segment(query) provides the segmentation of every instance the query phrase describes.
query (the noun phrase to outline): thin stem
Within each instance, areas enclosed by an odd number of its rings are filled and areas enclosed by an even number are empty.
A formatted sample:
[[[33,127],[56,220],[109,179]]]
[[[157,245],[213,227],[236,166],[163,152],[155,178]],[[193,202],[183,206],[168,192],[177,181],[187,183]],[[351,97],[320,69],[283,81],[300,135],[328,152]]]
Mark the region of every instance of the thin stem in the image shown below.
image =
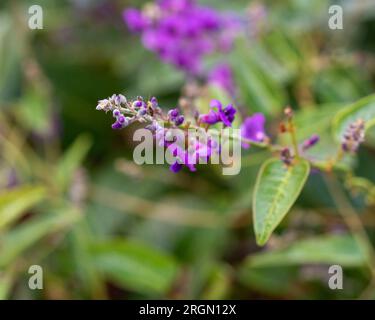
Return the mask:
[[[291,136],[292,142],[292,143],[294,150],[296,158],[298,158],[300,157],[298,144],[297,140],[295,127],[294,122],[292,117],[291,116],[288,120],[288,130]]]
[[[335,170],[343,172],[347,172],[349,169],[350,168],[346,165],[341,163],[336,163],[330,160],[324,161],[315,161],[310,159],[306,159],[309,160],[312,166],[325,172],[332,172],[332,170]]]

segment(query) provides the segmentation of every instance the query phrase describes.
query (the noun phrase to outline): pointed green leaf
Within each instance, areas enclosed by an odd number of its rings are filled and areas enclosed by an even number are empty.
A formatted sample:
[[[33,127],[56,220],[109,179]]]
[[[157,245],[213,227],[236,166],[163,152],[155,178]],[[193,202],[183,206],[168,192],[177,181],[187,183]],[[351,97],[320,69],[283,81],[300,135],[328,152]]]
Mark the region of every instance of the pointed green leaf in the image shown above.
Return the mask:
[[[86,156],[90,148],[92,143],[90,137],[84,135],[79,136],[65,153],[57,167],[56,181],[62,188],[66,187],[73,174],[75,170],[79,167]]]
[[[339,141],[342,139],[343,135],[350,124],[354,122],[359,119],[363,119],[366,123],[366,130],[375,125],[375,94],[374,94],[360,100],[337,113],[333,120],[333,130],[335,138]]]
[[[39,202],[45,197],[46,193],[44,188],[42,187],[23,186],[0,194],[0,230],[19,218],[25,211],[29,209]]]
[[[263,165],[259,172],[253,196],[253,213],[254,227],[256,238],[258,245],[264,245],[268,240],[271,234],[288,212],[298,197],[306,181],[310,171],[310,167],[309,162],[303,159],[299,159],[297,163],[292,166],[287,167],[283,162],[277,159],[269,159]]]

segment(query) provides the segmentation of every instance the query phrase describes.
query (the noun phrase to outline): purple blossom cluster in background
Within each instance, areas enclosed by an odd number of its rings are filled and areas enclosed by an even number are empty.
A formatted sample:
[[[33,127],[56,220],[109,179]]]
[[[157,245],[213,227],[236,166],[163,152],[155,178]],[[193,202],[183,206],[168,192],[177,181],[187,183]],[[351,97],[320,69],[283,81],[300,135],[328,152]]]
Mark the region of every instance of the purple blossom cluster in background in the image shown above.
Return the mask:
[[[210,7],[199,5],[193,0],[160,0],[146,6],[141,10],[131,8],[124,11],[123,16],[126,23],[131,31],[141,34],[143,45],[148,49],[158,54],[162,61],[169,63],[189,74],[196,75],[202,71],[202,61],[205,56],[218,52],[227,52],[231,50],[235,38],[243,27],[243,22],[238,15],[230,13],[217,11]]]
[[[233,73],[231,67],[227,64],[223,63],[214,67],[210,72],[208,76],[208,83],[212,85],[215,85],[224,90],[231,96],[235,96],[235,85]]]

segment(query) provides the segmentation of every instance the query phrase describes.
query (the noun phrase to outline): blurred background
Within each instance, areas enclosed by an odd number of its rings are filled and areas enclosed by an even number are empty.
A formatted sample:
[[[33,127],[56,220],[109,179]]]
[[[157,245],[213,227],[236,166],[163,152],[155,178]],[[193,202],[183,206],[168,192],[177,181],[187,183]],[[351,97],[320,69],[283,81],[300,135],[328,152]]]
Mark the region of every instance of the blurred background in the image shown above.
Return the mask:
[[[156,96],[163,107],[175,107],[186,82],[184,74],[161,61],[142,46],[139,37],[129,32],[121,16],[125,7],[140,7],[144,1],[108,0],[31,1],[2,0],[0,4],[0,299],[131,299],[152,298],[175,299],[333,299],[375,297],[375,287],[363,254],[351,237],[322,175],[318,172],[312,175],[297,203],[265,248],[256,247],[252,226],[251,196],[258,168],[270,155],[258,150],[244,151],[241,174],[234,176],[222,176],[220,168],[204,166],[195,173],[184,171],[174,175],[163,165],[136,166],[132,160],[132,130],[111,131],[111,117],[95,110],[97,101],[116,93],[124,93],[127,97]],[[248,8],[261,8],[262,14],[249,32],[238,41],[230,54],[208,57],[206,64],[225,60],[234,70],[239,104],[243,115],[261,111],[267,115],[267,131],[274,137],[285,105],[295,108],[300,141],[314,133],[320,134],[323,142],[311,151],[311,157],[326,158],[337,150],[331,136],[330,121],[338,109],[374,92],[375,74],[375,1],[285,0],[281,1],[201,0],[201,4],[241,13],[252,11]],[[375,241],[375,211],[367,188],[348,186],[347,201],[359,214],[371,239]],[[371,131],[353,164],[357,175],[366,186],[375,184],[375,132]],[[329,290],[327,267],[332,264],[338,264],[344,267],[344,290]],[[339,3],[344,9],[344,30],[329,30],[328,7]],[[28,29],[28,9],[33,3],[43,7],[43,30]],[[43,269],[43,290],[30,290],[28,285],[30,265],[40,265]]]

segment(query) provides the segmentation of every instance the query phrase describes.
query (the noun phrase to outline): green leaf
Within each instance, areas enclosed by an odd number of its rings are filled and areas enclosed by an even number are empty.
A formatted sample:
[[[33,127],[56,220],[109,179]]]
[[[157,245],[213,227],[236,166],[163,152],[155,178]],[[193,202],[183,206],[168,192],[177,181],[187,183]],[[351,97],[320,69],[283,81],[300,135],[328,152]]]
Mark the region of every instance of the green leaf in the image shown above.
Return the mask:
[[[44,199],[46,195],[44,187],[34,186],[24,186],[16,189],[11,190],[4,193],[0,194],[0,230],[7,226],[19,218],[24,213],[38,203]]]
[[[19,123],[28,130],[35,132],[39,134],[46,134],[50,131],[51,123],[51,112],[50,103],[46,94],[42,91],[29,88],[25,93],[19,103],[18,107],[15,111],[18,118]]]
[[[99,243],[93,246],[93,260],[98,269],[111,279],[125,288],[146,294],[155,293],[164,293],[170,288],[177,273],[177,264],[169,255],[165,254],[143,244],[122,240],[111,240],[111,241]]]
[[[238,281],[252,290],[255,290],[269,294],[275,295],[280,297],[287,294],[291,291],[294,293],[295,291],[295,286],[293,286],[295,281],[298,276],[298,271],[297,267],[280,267],[282,266],[274,267],[258,268],[254,268],[250,265],[246,262],[246,263],[240,267],[237,273]]]
[[[258,268],[288,266],[306,264],[337,264],[348,267],[359,267],[366,264],[366,256],[358,245],[354,238],[349,235],[325,235],[295,242],[286,248],[270,251],[249,256],[244,263],[243,268]]]
[[[52,214],[45,215],[26,221],[16,228],[0,237],[0,269],[10,263],[26,250],[44,237],[50,235],[65,229],[75,223],[81,217],[79,213],[76,209],[66,209],[64,210],[60,210]]]
[[[76,271],[77,278],[85,292],[90,299],[101,299],[105,298],[105,284],[99,272],[92,262],[89,246],[91,245],[94,237],[87,225],[85,219],[76,224],[69,234],[68,239],[71,246],[70,247],[73,257],[74,268]]]
[[[65,153],[59,164],[58,164],[56,180],[59,186],[60,186],[64,189],[71,178],[74,172],[80,165],[86,156],[91,146],[91,140],[87,135],[83,135],[78,137],[69,149]]]
[[[334,63],[332,66],[317,73],[313,81],[313,89],[318,101],[332,103],[349,103],[365,96],[371,92],[371,82],[367,79],[369,78],[361,67],[345,66]]]
[[[375,94],[373,94],[360,100],[337,113],[333,120],[333,132],[336,140],[340,141],[349,125],[359,119],[363,119],[366,123],[366,130],[375,125]]]
[[[16,28],[16,22],[12,21],[11,12],[7,13],[5,9],[0,12],[0,102],[9,101],[16,97],[19,93],[19,81],[21,81],[21,48],[23,44],[23,38],[14,36],[14,28]],[[0,107],[1,108],[5,105],[1,102]]]
[[[297,163],[292,166],[287,167],[282,161],[273,158],[266,161],[263,165],[258,175],[253,196],[253,216],[256,239],[258,245],[264,245],[268,240],[274,230],[288,212],[298,197],[306,181],[310,171],[310,167],[309,162],[303,159],[299,159]]]

